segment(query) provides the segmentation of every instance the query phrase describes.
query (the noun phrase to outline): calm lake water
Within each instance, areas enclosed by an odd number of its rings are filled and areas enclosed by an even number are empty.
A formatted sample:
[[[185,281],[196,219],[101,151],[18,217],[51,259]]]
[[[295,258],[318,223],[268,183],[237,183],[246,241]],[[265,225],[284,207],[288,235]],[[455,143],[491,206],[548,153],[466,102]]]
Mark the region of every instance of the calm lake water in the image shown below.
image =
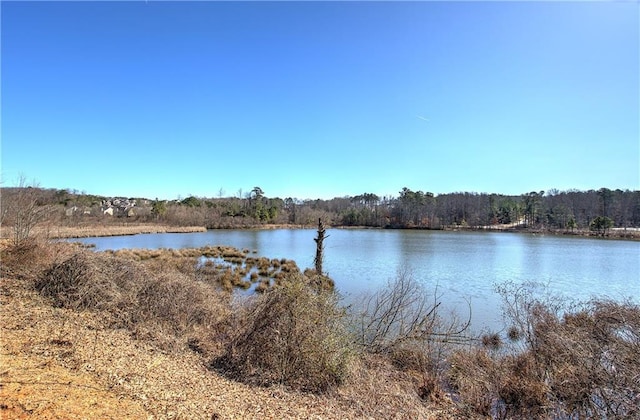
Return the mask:
[[[640,242],[571,237],[488,232],[456,232],[404,230],[328,229],[325,244],[324,270],[335,280],[338,289],[348,303],[364,292],[380,288],[403,267],[410,269],[414,277],[424,284],[429,291],[437,290],[444,307],[459,313],[460,317],[468,317],[470,301],[473,330],[498,329],[502,326],[501,297],[494,291],[494,286],[509,281],[516,283],[533,282],[545,284],[552,294],[570,299],[586,300],[592,297],[609,297],[617,300],[628,298],[640,302]],[[260,256],[294,259],[302,270],[313,265],[316,231],[311,229],[281,229],[277,230],[215,230],[199,233],[177,234],[145,234],[131,236],[79,239],[83,242],[94,244],[97,250],[128,248],[172,248],[199,247],[207,245],[229,245],[242,249],[247,248]]]

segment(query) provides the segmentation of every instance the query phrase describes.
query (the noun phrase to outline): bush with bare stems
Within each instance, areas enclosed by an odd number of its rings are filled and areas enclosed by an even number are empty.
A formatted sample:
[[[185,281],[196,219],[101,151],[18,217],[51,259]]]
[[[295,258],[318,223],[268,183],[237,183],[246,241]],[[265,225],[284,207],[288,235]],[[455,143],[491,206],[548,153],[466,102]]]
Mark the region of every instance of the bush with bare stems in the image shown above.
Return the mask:
[[[293,275],[279,285],[250,300],[236,312],[237,333],[231,340],[223,356],[212,364],[233,377],[248,383],[262,385],[283,384],[292,388],[314,392],[322,392],[332,388],[343,382],[348,373],[351,353],[351,339],[344,324],[344,312],[338,305],[338,297],[334,292],[320,289],[310,284],[308,279],[301,275]]]
[[[353,312],[353,322],[357,343],[365,352],[388,355],[396,367],[409,372],[415,377],[419,395],[424,399],[428,398],[432,399],[441,397],[444,391],[441,385],[446,367],[446,357],[452,345],[469,342],[470,338],[465,335],[470,321],[459,323],[454,315],[445,321],[438,312],[440,303],[437,291],[432,294],[428,293],[420,282],[414,277],[409,269],[405,267],[399,270],[395,278],[390,280],[385,287],[372,294],[364,296]]]
[[[55,210],[54,206],[44,203],[36,182],[28,183],[25,176],[20,176],[17,187],[3,191],[2,198],[0,201],[0,225],[6,225],[11,227],[13,244],[18,245],[22,242],[32,237],[36,226],[48,221],[55,215]]]
[[[497,418],[639,418],[640,412],[640,306],[630,302],[616,302],[604,299],[594,300],[579,305],[571,304],[568,309],[561,306],[559,300],[536,299],[528,286],[507,285],[501,289],[507,303],[507,313],[514,325],[508,329],[507,337],[516,343],[500,351],[483,348],[459,351],[452,358],[451,379],[469,413],[477,415],[492,415]]]

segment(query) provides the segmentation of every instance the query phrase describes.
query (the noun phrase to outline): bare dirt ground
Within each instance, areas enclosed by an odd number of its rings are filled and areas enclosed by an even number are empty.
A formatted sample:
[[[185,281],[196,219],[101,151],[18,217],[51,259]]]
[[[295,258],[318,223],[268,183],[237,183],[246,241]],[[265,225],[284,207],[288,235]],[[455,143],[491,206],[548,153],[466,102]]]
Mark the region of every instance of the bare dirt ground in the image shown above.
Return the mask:
[[[189,350],[171,353],[163,352],[145,341],[133,339],[128,331],[109,329],[97,312],[80,312],[52,307],[47,301],[24,285],[24,280],[1,278],[0,286],[0,418],[7,419],[227,419],[303,418],[307,419],[404,418],[410,419],[454,418],[452,407],[433,408],[399,387],[396,378],[378,373],[374,375],[363,373],[358,387],[347,386],[329,395],[317,395],[292,392],[279,387],[265,388],[253,387],[230,380],[209,369],[201,356]]]
[[[107,329],[103,327],[100,319],[90,312],[80,313],[50,307],[37,296],[27,291],[21,291],[12,281],[3,279],[1,324],[2,328],[1,355],[2,361],[0,396],[2,400],[2,418],[133,418],[250,418],[305,417],[332,418],[335,408],[326,406],[319,397],[302,395],[291,396],[278,389],[254,389],[226,379],[207,369],[196,354],[183,353],[179,355],[165,354],[144,343],[132,340],[127,332]]]

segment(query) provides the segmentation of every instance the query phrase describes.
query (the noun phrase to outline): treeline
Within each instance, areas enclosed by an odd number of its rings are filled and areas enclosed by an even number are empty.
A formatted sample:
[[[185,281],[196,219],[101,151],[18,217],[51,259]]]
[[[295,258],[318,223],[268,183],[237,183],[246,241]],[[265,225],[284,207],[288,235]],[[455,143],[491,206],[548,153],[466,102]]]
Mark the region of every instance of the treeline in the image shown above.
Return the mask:
[[[482,227],[500,225],[505,225],[544,229],[583,229],[591,227],[598,217],[612,221],[610,227],[640,227],[640,191],[602,189],[598,190],[582,191],[573,190],[565,191],[552,190],[526,193],[518,196],[509,196],[500,194],[472,193],[465,192],[436,195],[429,192],[413,191],[404,187],[396,198],[380,198],[371,194],[366,194],[349,199],[349,207],[340,211],[340,223],[346,225],[354,225],[441,229],[447,227]]]
[[[21,187],[17,188],[2,188],[2,224],[7,225],[13,223],[12,218],[29,204],[47,208],[46,217],[64,224],[114,219],[124,222],[160,222],[175,225],[194,225],[218,228],[246,227],[264,224],[313,225],[320,219],[333,226],[355,226],[433,229],[475,227],[505,227],[539,229],[574,230],[640,227],[640,191],[602,189],[585,191],[536,191],[516,196],[497,194],[460,192],[436,195],[432,193],[403,188],[396,197],[380,196],[372,193],[322,200],[301,200],[294,198],[269,198],[259,186],[245,194],[234,197],[207,198],[191,196],[181,199],[165,201],[142,198],[114,198],[83,194],[74,191]]]

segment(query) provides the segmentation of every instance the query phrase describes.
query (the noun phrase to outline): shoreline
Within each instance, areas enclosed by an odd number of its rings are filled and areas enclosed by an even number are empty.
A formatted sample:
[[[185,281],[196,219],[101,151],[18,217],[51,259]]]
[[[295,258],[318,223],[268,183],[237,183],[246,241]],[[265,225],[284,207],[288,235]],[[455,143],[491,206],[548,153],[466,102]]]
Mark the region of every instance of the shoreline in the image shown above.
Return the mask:
[[[174,226],[158,224],[143,224],[63,226],[43,226],[33,230],[33,235],[52,239],[64,239],[117,236],[127,236],[141,234],[166,233],[191,233],[206,232],[210,230],[265,230],[288,229],[315,229],[314,225],[286,224],[271,224],[248,226],[208,228],[204,226]],[[640,228],[635,228],[626,229],[622,228],[611,229],[604,237],[590,230],[574,230],[576,231],[520,228],[497,226],[445,226],[437,229],[419,228],[394,227],[344,226],[336,225],[327,228],[348,230],[355,229],[428,230],[454,232],[490,232],[513,233],[535,235],[547,235],[579,237],[597,239],[624,240],[640,241]],[[11,230],[3,226],[0,236],[4,242],[11,239]]]
[[[636,228],[629,228],[629,230],[622,228],[610,229],[604,236],[593,231],[587,230],[576,230],[572,231],[564,230],[558,230],[539,228],[523,228],[484,226],[478,226],[476,227],[445,227],[439,230],[448,231],[494,232],[524,234],[533,235],[546,235],[574,237],[593,239],[616,240],[623,240],[640,241],[640,229]]]

